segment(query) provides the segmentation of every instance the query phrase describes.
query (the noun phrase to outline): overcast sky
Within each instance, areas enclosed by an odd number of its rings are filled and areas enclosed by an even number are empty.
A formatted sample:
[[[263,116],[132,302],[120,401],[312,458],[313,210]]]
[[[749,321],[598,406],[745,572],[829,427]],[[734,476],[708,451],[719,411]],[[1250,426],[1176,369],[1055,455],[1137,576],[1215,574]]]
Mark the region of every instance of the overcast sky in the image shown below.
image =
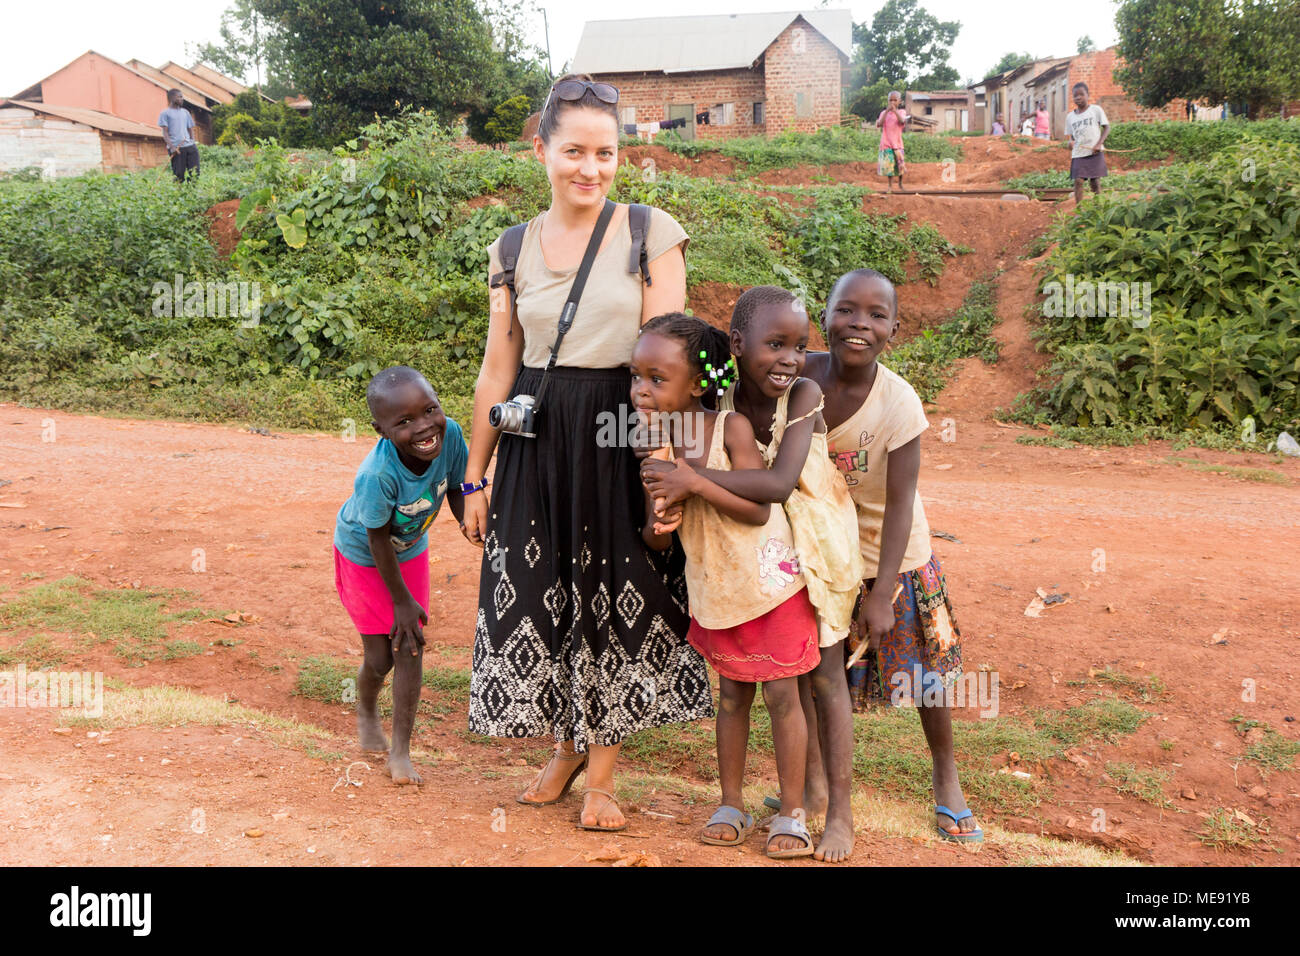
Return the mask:
[[[136,57],[157,67],[170,59],[189,66],[187,44],[217,40],[221,13],[230,3],[226,0],[127,0],[123,3],[100,0],[44,0],[38,3],[6,4],[0,56],[0,95],[9,96],[45,77],[90,48],[121,62]],[[992,3],[967,0],[922,0],[922,6],[942,20],[957,19],[962,25],[950,60],[963,78],[980,78],[1004,53],[1013,50],[1044,56],[1074,53],[1078,37],[1087,33],[1100,48],[1115,43],[1113,0],[1084,0],[1047,6],[1040,0],[998,0]],[[552,64],[557,71],[574,55],[586,19],[796,10],[805,8],[783,0],[658,0],[652,4],[579,2],[575,0],[547,0],[538,4],[547,11]],[[826,6],[851,9],[854,22],[868,21],[883,2],[830,3]],[[542,15],[538,12],[530,26],[538,46],[545,49]]]

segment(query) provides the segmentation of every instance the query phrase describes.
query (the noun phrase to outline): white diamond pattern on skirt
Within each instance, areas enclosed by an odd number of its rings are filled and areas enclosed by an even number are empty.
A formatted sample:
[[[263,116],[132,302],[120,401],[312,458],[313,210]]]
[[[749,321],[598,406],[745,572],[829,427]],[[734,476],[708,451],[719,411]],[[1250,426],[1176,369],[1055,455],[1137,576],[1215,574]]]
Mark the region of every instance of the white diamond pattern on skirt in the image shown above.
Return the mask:
[[[592,558],[592,554],[589,547],[584,543],[582,551],[580,554],[580,562],[582,570],[585,571],[591,562]]]
[[[591,603],[597,630],[603,629],[608,619],[610,611],[610,599],[608,589],[603,581]]]
[[[543,596],[543,602],[551,617],[553,626],[557,626],[568,598],[567,591],[562,583],[557,580],[547,589]]]
[[[516,592],[511,582],[508,573],[503,569],[500,578],[493,592],[493,600],[497,621],[501,620],[508,609],[514,604],[516,597]]]
[[[525,549],[524,555],[530,569],[534,568],[541,555],[541,549],[535,537],[531,537]]]
[[[617,610],[626,627],[630,629],[634,627],[636,621],[644,607],[645,601],[630,579],[625,581],[625,583],[617,601]]]

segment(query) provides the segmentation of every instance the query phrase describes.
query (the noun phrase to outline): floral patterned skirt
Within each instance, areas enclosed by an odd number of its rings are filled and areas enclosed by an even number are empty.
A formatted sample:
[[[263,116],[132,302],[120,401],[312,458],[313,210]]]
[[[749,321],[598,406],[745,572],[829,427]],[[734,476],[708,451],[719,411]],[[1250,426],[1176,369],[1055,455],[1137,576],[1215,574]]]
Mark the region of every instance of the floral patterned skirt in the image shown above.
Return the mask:
[[[887,703],[902,706],[923,702],[927,688],[932,699],[941,687],[945,690],[952,688],[962,672],[961,640],[937,556],[932,554],[927,565],[898,575],[899,594],[894,603],[895,624],[891,632],[883,637],[876,655],[869,652],[851,668],[848,676],[855,710]],[[857,645],[857,634],[849,637],[850,653]]]

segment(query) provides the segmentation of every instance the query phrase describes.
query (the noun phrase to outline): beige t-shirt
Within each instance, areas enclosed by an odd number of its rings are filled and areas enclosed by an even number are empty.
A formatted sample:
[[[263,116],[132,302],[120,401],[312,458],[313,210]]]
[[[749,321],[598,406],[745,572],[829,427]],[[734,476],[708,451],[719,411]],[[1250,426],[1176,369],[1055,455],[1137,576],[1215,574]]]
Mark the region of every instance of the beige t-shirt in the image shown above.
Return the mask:
[[[920,398],[910,384],[883,365],[878,365],[877,375],[865,402],[851,417],[827,434],[830,455],[844,477],[858,514],[860,548],[867,565],[866,576],[870,578],[877,576],[880,559],[880,545],[886,500],[888,453],[906,444],[929,427]],[[911,533],[900,567],[900,573],[922,567],[931,557],[930,531],[918,489],[914,497]]]
[[[587,368],[611,368],[627,364],[641,324],[643,281],[640,271],[628,272],[632,242],[625,209],[616,212],[589,274],[572,327],[561,346],[556,365]],[[579,267],[557,272],[547,265],[538,240],[546,211],[528,222],[516,268],[515,283],[518,316],[526,338],[522,364],[533,369],[545,367],[557,335],[558,322]],[[671,215],[652,206],[646,244],[649,263],[673,248],[688,243],[687,234]],[[489,276],[500,272],[499,238],[489,246]]]

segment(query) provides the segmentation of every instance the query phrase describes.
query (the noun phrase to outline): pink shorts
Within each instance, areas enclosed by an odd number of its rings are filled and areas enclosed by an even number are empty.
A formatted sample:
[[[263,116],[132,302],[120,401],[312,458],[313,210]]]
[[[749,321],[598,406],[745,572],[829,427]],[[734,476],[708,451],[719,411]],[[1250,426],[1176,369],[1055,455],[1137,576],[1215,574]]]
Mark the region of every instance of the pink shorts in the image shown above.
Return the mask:
[[[394,623],[394,614],[392,598],[377,569],[352,562],[334,547],[336,589],[342,602],[360,635],[386,635],[391,633]],[[398,561],[402,578],[411,594],[428,615],[429,608],[429,563],[427,547],[421,554],[407,561]]]

